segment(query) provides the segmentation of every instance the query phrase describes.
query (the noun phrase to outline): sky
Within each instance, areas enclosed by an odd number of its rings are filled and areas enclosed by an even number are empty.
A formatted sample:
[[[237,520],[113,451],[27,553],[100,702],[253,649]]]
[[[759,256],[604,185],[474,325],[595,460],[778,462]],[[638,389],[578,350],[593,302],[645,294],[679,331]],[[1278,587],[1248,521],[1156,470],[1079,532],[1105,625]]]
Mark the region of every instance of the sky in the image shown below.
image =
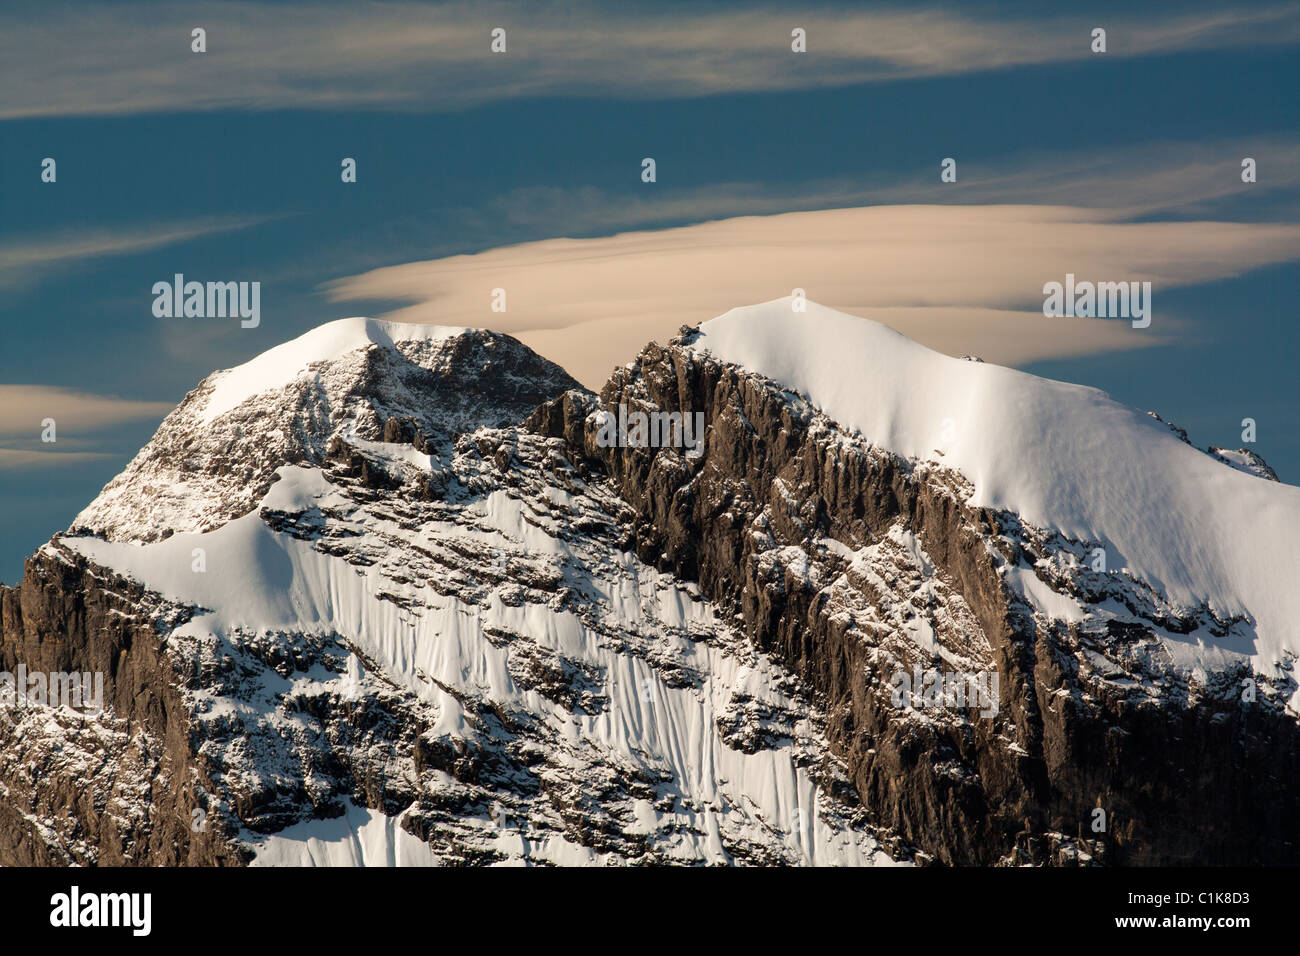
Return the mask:
[[[1300,482],[1296,307],[1300,276],[1300,8],[1293,4],[1088,4],[1078,13],[1042,12],[1039,4],[438,4],[404,3],[38,4],[17,0],[0,10],[0,581],[17,582],[25,557],[73,520],[199,380],[335,318],[358,314],[507,330],[593,386],[647,343],[734,307],[804,291],[818,302],[886,323],[930,346],[1096,387],[1186,428],[1197,446],[1242,447],[1242,418],[1256,420],[1256,450],[1290,483]],[[1151,281],[1152,325],[1140,330],[1121,320],[1044,318],[1042,286],[1069,272],[1093,281]],[[261,282],[261,321],[154,317],[152,286],[178,273],[195,280]],[[491,312],[492,289],[507,289],[507,312]],[[1256,159],[1257,182],[1241,182],[1242,158]],[[342,158],[357,160],[357,182],[341,181]],[[956,182],[940,181],[943,159],[956,159]],[[806,53],[790,50],[794,28],[807,31]],[[490,51],[495,27],[506,29],[506,52]],[[206,53],[191,50],[193,28],[206,30]],[[41,441],[44,419],[57,421],[57,442]],[[1106,29],[1106,52],[1091,51],[1095,27]],[[55,159],[55,182],[41,180],[44,158]],[[655,182],[642,181],[644,158],[655,159]]]

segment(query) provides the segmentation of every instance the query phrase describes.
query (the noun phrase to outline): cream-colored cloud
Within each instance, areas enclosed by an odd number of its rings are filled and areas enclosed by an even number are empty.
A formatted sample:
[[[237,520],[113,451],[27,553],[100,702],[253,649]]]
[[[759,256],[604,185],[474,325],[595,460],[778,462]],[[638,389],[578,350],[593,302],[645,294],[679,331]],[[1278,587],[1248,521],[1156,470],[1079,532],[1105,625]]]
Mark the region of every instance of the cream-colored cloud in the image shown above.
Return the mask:
[[[0,448],[0,470],[26,468],[51,468],[66,467],[111,457],[108,453],[42,451],[27,449]]]
[[[848,3],[812,6],[682,5],[668,12],[659,4],[512,4],[499,2],[411,3],[347,3],[341,1],[288,4],[216,3],[173,5],[124,2],[110,6],[80,3],[0,10],[0,34],[6,38],[6,82],[0,86],[0,117],[143,112],[165,110],[391,107],[443,111],[522,96],[568,95],[658,99],[750,91],[810,89],[913,77],[952,75],[1089,58],[1093,19],[1053,16],[1001,18],[944,10],[864,10]],[[1202,12],[1107,15],[1108,58],[1300,42],[1300,12],[1292,5],[1273,3]],[[507,52],[489,53],[489,33],[498,25],[507,29]],[[806,29],[808,53],[796,56],[790,49],[792,28]],[[197,25],[207,30],[207,53],[191,53],[190,34]]]
[[[97,430],[148,419],[162,419],[173,407],[171,403],[131,400],[42,385],[0,385],[0,443],[0,470],[24,468],[61,468],[110,457],[110,453],[95,450],[101,445]],[[52,419],[54,424],[53,442],[42,441],[47,422]]]
[[[1016,206],[880,206],[737,218],[665,230],[632,232],[604,238],[547,240],[478,253],[377,269],[327,285],[331,299],[409,302],[384,316],[398,321],[491,327],[514,334],[591,386],[602,384],[613,366],[630,360],[649,339],[665,340],[684,324],[696,324],[739,305],[787,296],[797,287],[820,303],[884,322],[909,336],[950,354],[974,353],[1003,365],[1147,346],[1179,337],[1185,331],[1161,305],[1161,293],[1300,258],[1300,225],[1215,222],[1119,222],[1115,212],[1078,207]],[[1047,319],[1041,315],[1044,283],[1063,280],[1067,272],[1094,281],[1151,281],[1154,301],[1150,328],[1135,331],[1127,322]],[[491,312],[494,288],[506,290],[506,313]]]
[[[0,439],[11,442],[15,439],[39,440],[45,418],[55,419],[57,436],[83,436],[90,430],[141,420],[164,417],[173,407],[170,403],[131,400],[39,385],[0,385]]]

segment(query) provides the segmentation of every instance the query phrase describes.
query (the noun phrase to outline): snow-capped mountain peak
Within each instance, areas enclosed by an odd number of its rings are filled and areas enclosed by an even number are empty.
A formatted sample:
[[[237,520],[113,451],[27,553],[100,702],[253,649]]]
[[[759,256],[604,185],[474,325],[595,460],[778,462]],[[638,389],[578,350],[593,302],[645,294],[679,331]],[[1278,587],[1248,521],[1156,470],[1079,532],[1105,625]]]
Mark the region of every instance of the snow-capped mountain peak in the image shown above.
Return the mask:
[[[214,373],[205,380],[204,401],[200,404],[199,421],[210,422],[257,395],[282,388],[309,371],[316,363],[332,361],[350,352],[376,345],[394,349],[397,342],[442,342],[468,332],[465,328],[392,323],[363,317],[352,317],[336,320],[319,326],[290,341],[277,346],[234,368]]]
[[[973,484],[972,505],[1009,511],[1040,527],[1103,549],[1107,569],[1146,582],[1177,607],[1204,606],[1221,620],[1246,619],[1231,639],[1210,640],[1205,634],[1169,635],[1168,648],[1190,666],[1220,667],[1226,656],[1246,655],[1263,670],[1300,653],[1300,591],[1291,584],[1300,577],[1300,488],[1255,477],[1182,441],[1162,423],[1094,388],[1057,382],[993,364],[967,362],[935,352],[882,325],[808,302],[806,312],[795,312],[789,298],[734,310],[703,325],[694,348],[761,374],[801,394],[837,422],[872,443],[906,459],[934,461],[959,472]]]
[[[348,318],[324,324],[235,368],[210,374],[163,422],[152,440],[74,521],[74,529],[123,540],[152,541],[176,532],[208,530],[247,512],[264,495],[279,465],[322,463],[333,438],[344,435],[361,440],[381,441],[389,419],[421,438],[422,453],[447,458],[456,436],[482,426],[501,426],[517,422],[542,401],[578,384],[562,370],[508,336],[483,330],[391,323],[363,318]]]
[[[799,314],[781,300],[731,312],[617,367],[598,396],[514,340],[497,333],[343,320],[205,380],[163,423],[150,443],[77,520],[31,559],[20,594],[0,587],[0,655],[110,674],[107,709],[89,735],[32,719],[13,726],[1,746],[83,768],[90,800],[0,768],[0,784],[19,794],[50,858],[65,862],[534,862],[885,863],[899,860],[1012,863],[1293,859],[1300,814],[1284,782],[1300,758],[1292,584],[1298,489],[1237,470],[1250,458],[1197,452],[1176,430],[1097,391],[931,352],[885,327],[809,303]],[[603,424],[628,411],[703,418],[702,444],[606,442]],[[149,795],[110,769],[166,763]],[[1099,837],[1084,826],[1100,802],[1124,824]],[[79,834],[103,828],[114,840],[88,849]],[[899,699],[900,674],[931,689]],[[187,824],[198,810],[213,824],[199,836]]]

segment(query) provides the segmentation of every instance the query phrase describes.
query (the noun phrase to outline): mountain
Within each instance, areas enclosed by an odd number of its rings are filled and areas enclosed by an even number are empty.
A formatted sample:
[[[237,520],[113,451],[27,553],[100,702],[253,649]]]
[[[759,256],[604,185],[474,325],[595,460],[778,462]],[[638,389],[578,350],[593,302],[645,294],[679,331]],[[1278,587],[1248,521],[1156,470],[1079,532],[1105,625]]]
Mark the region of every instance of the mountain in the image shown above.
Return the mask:
[[[1090,389],[936,354],[875,323],[786,299],[735,311],[645,350],[594,395],[515,340],[496,333],[349,319],[331,323],[199,384],[117,479],[29,562],[20,588],[0,590],[0,652],[7,670],[104,672],[104,712],[28,707],[0,718],[0,863],[352,863],[1101,864],[1297,862],[1300,727],[1295,670],[1300,489],[1261,477],[1248,453],[1199,452],[1163,423]],[[609,424],[643,415],[704,416],[702,449],[607,441]]]
[[[577,385],[567,374],[507,336],[486,331],[424,326],[399,326],[358,318],[334,321],[267,352],[240,367],[208,376],[164,421],[153,439],[75,520],[73,530],[97,534],[111,540],[154,541],[182,531],[209,531],[251,510],[264,497],[281,465],[321,466],[326,460],[330,438],[383,442],[386,421],[395,420],[425,436],[430,446],[420,450],[439,460],[450,456],[455,436],[482,426],[501,427],[518,422],[542,401]]]

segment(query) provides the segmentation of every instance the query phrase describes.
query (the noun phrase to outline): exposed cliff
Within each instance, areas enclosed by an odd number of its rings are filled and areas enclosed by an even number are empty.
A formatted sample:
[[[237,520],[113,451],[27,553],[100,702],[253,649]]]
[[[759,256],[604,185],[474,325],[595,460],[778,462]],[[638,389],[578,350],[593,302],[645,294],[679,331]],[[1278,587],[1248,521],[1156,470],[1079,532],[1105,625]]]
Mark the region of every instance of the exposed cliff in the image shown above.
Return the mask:
[[[227,822],[206,813],[211,783],[192,737],[190,715],[178,691],[180,680],[163,650],[171,628],[187,620],[189,612],[148,595],[143,588],[63,549],[48,547],[28,560],[22,585],[15,589],[0,586],[0,669],[15,675],[22,664],[28,672],[103,674],[103,696],[98,714],[26,704],[0,708],[0,859],[7,865],[222,865],[241,862],[244,855],[230,843]]]
[[[1206,608],[1176,609],[1139,581],[1090,569],[1085,546],[1029,526],[1013,514],[969,505],[970,484],[961,474],[930,462],[909,461],[852,436],[784,386],[690,348],[698,333],[688,329],[667,348],[650,345],[631,368],[617,370],[598,398],[573,390],[539,410],[529,422],[542,433],[563,436],[574,454],[599,462],[635,511],[635,548],[642,559],[700,584],[706,596],[742,615],[748,635],[815,689],[833,747],[847,760],[854,783],[873,821],[945,863],[1072,862],[1081,858],[1128,864],[1295,862],[1300,856],[1294,773],[1300,769],[1300,732],[1283,704],[1296,688],[1287,668],[1267,677],[1238,666],[1196,682],[1157,650],[1156,632],[1193,630],[1211,616]],[[995,718],[982,717],[976,709],[902,710],[891,699],[893,676],[916,668],[997,669],[1002,700]],[[621,406],[647,412],[705,413],[708,443],[698,460],[665,448],[600,446],[598,414]],[[1071,622],[1055,619],[1028,599],[1025,589],[1121,609]]]

